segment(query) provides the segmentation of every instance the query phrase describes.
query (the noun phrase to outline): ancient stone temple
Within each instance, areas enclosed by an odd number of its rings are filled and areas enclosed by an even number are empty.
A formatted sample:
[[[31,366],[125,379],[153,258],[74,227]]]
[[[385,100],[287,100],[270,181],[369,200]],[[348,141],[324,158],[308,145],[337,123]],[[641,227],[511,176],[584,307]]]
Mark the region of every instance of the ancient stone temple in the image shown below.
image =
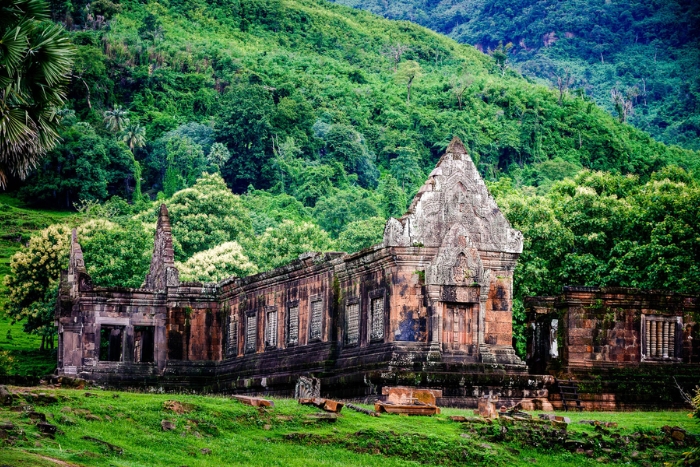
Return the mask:
[[[644,407],[683,406],[678,384],[689,392],[700,383],[700,327],[695,319],[700,308],[700,297],[663,291],[633,289],[629,288],[564,287],[562,295],[552,297],[531,297],[525,300],[529,331],[527,363],[533,373],[556,373],[582,382],[590,388],[584,401],[587,408],[600,410]]]
[[[63,276],[57,318],[59,325],[58,372],[116,385],[204,388],[208,390],[290,394],[299,375],[321,377],[323,394],[352,397],[381,393],[381,387],[398,384],[442,388],[445,400],[474,405],[479,394],[495,392],[513,400],[542,395],[542,379],[528,375],[524,364],[512,349],[512,275],[522,247],[522,234],[512,228],[497,206],[461,142],[455,138],[415,198],[405,216],[387,221],[383,243],[356,253],[307,253],[286,266],[245,278],[230,278],[214,284],[180,282],[175,265],[167,207],[161,205],[151,269],[140,289],[93,287],[84,263],[77,237],[72,236],[70,268]]]

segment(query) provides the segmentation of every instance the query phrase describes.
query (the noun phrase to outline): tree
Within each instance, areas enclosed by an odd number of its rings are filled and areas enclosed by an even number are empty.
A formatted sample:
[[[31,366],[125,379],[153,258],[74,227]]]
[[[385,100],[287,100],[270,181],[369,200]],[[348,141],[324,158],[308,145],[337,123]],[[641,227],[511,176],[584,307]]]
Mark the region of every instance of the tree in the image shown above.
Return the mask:
[[[333,249],[333,243],[328,234],[317,225],[309,222],[296,223],[286,220],[275,227],[269,228],[255,241],[251,239],[246,242],[246,251],[250,257],[257,265],[260,270],[267,270],[282,266],[297,258],[300,254],[312,251],[317,251],[321,252]]]
[[[633,102],[634,98],[638,95],[638,90],[636,87],[627,89],[624,92],[619,90],[616,86],[611,89],[611,98],[616,112],[621,123],[624,123],[628,117],[632,115],[634,109]]]
[[[14,322],[24,321],[24,328],[26,332],[42,335],[42,349],[46,343],[52,344],[55,331],[53,324],[58,282],[62,270],[68,267],[69,251],[71,228],[66,225],[57,224],[48,227],[32,237],[28,245],[13,255],[10,261],[10,273],[3,279],[9,293],[2,311]],[[95,231],[114,228],[114,224],[101,220],[94,220],[82,225],[78,229],[79,238],[86,239]],[[89,274],[91,272],[88,258],[85,259]],[[109,255],[110,260],[117,252],[111,251]]]
[[[361,186],[365,188],[375,188],[380,173],[374,164],[375,154],[368,149],[365,137],[348,125],[334,124],[329,126],[328,130],[323,135],[323,139],[325,143],[323,150],[323,160],[330,162],[340,162],[347,173],[356,173],[358,177],[358,181]]]
[[[200,176],[209,169],[209,165],[200,145],[193,142],[190,138],[182,136],[175,136],[167,139],[165,147],[167,167],[163,184],[163,190],[166,196],[172,196],[176,191],[193,185]]]
[[[409,193],[419,188],[426,178],[424,173],[420,166],[420,162],[418,154],[414,149],[406,147],[400,147],[395,151],[398,153],[397,157],[391,160],[390,165],[390,172],[400,185],[403,190]]]
[[[115,105],[113,110],[109,110],[104,112],[104,121],[107,129],[113,133],[121,133],[126,128],[130,121],[128,117],[128,110],[124,109],[119,105]]]
[[[130,124],[125,127],[121,136],[121,140],[127,144],[132,152],[133,154],[136,149],[145,146],[146,140],[146,135],[145,128],[136,122],[135,124]]]
[[[466,90],[470,87],[474,80],[473,77],[460,73],[457,77],[453,77],[451,81],[451,88],[453,93],[457,99],[459,108],[461,111],[463,104],[463,96]]]
[[[259,188],[265,188],[263,172],[268,169],[268,160],[273,153],[271,145],[272,120],[275,110],[271,92],[262,86],[254,85],[247,86],[236,86],[229,90],[224,97],[218,117],[217,126],[217,139],[228,147],[232,155],[222,172],[234,191],[241,193],[251,184]]]
[[[332,195],[319,200],[314,207],[313,214],[322,228],[336,238],[346,225],[352,222],[378,216],[380,210],[368,191],[356,187],[355,189],[339,190]]]
[[[153,246],[153,232],[150,228],[146,230],[141,222],[131,220],[119,225],[108,225],[104,227],[82,235],[80,239],[87,269],[95,285],[109,287],[140,287],[149,270]]]
[[[224,166],[231,156],[229,151],[226,146],[221,143],[214,143],[211,147],[211,149],[207,156],[207,161],[211,166],[215,167],[219,170]]]
[[[392,60],[393,64],[394,72],[396,72],[399,64],[404,53],[411,49],[409,47],[403,44],[395,43],[397,44],[387,46],[384,53]]]
[[[496,65],[501,71],[501,75],[504,76],[508,66],[509,58],[509,54],[514,45],[510,42],[505,45],[500,41],[498,46],[494,50],[490,50],[489,53],[495,61]]]
[[[4,187],[10,174],[24,179],[45,153],[54,147],[58,139],[58,127],[60,120],[55,110],[66,101],[65,89],[68,82],[75,50],[60,25],[48,23],[49,12],[46,3],[40,0],[5,0],[0,5],[0,187]]]
[[[66,117],[64,121],[65,125],[61,132],[62,141],[52,150],[48,152],[39,166],[28,178],[25,184],[20,190],[19,194],[27,203],[72,209],[73,203],[83,200],[104,201],[109,195],[118,195],[127,199],[131,196],[130,182],[135,173],[135,159],[126,144],[111,137],[102,137],[87,123],[78,121],[74,118]]]
[[[346,252],[351,253],[364,249],[382,242],[386,220],[381,217],[371,217],[367,219],[359,220],[348,223],[338,237],[337,244],[339,249]]]
[[[407,60],[399,65],[398,69],[395,76],[398,81],[405,84],[407,88],[407,104],[410,104],[411,88],[413,83],[422,76],[422,69],[419,63],[413,60]]]
[[[208,175],[204,174],[192,187],[177,192],[167,203],[170,215],[173,236],[178,242],[181,248],[176,254],[178,260],[183,261],[198,252],[210,249],[223,243],[238,240],[242,237],[252,236],[252,225],[249,214],[243,205],[239,196],[232,193],[219,174]]]
[[[122,134],[122,139],[129,147],[132,155],[134,170],[134,175],[135,185],[133,195],[133,201],[136,203],[142,202],[142,193],[141,184],[142,168],[140,162],[135,159],[135,150],[144,146],[146,142],[145,133],[145,128],[138,124],[129,124]]]
[[[386,175],[380,182],[378,190],[381,198],[381,205],[383,209],[385,217],[400,217],[405,213],[407,205],[407,200],[405,191],[401,188],[394,177],[390,175]]]
[[[180,274],[180,279],[186,281],[217,282],[229,277],[243,277],[257,273],[257,268],[243,252],[243,250],[239,243],[232,241],[214,247],[214,248],[196,253],[185,262],[176,264]]]

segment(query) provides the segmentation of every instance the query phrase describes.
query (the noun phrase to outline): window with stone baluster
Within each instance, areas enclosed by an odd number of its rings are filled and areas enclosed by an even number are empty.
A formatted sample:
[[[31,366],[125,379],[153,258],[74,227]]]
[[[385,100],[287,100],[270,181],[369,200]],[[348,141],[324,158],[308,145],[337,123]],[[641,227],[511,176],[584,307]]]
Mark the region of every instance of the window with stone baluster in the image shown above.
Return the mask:
[[[277,348],[277,335],[278,331],[277,308],[275,307],[269,307],[266,311],[266,320],[265,341],[265,345],[267,349]]]
[[[384,336],[384,296],[371,299],[370,320],[370,339],[375,341],[379,340],[383,340]]]
[[[677,316],[642,315],[641,326],[641,351],[642,361],[679,361],[682,357],[682,347],[681,343],[682,333],[682,318]]]
[[[234,357],[238,355],[238,317],[232,313],[229,317],[228,330],[228,335],[226,351],[226,355],[229,357]]]
[[[346,345],[356,345],[359,343],[360,321],[360,305],[358,300],[348,301],[346,308]]]
[[[250,311],[246,313],[245,345],[245,353],[254,353],[257,349],[257,316],[255,311]]]
[[[311,314],[309,336],[309,341],[317,341],[322,340],[323,326],[323,300],[319,297],[312,297],[310,308]]]

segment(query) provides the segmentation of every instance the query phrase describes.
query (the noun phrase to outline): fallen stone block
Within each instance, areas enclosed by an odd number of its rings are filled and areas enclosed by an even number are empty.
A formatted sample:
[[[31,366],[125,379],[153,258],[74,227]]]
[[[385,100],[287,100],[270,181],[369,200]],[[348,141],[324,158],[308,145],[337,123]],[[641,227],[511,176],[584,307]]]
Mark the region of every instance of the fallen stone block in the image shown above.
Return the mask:
[[[419,405],[415,404],[409,405],[408,404],[404,405],[384,403],[379,401],[375,403],[375,412],[382,412],[402,415],[416,415],[429,416],[441,413],[439,407],[428,405]]]
[[[66,376],[59,376],[57,380],[58,384],[62,387],[72,388],[77,389],[84,389],[86,384],[86,380],[79,378],[74,378]]]
[[[467,421],[467,417],[461,416],[450,416],[449,419],[456,422],[465,422]]]
[[[256,407],[274,407],[274,402],[266,399],[248,396],[235,395],[230,396],[235,399],[244,404]]]
[[[571,421],[569,417],[555,416],[555,420],[559,422],[563,422],[570,425]]]
[[[34,422],[45,422],[46,420],[46,415],[42,413],[32,411],[27,414],[28,417]]]
[[[564,421],[552,420],[551,423],[552,426],[560,429],[565,430],[568,428],[568,424],[565,422]]]
[[[542,420],[550,420],[548,421],[554,420],[556,419],[556,415],[552,414],[539,414],[538,417]]]
[[[325,411],[330,412],[336,413],[340,413],[345,404],[341,402],[335,401],[330,399],[316,398],[307,398],[303,399],[299,399],[298,402],[303,405],[312,405]]]
[[[442,390],[398,386],[396,387],[382,387],[382,395],[387,396],[387,402],[394,404],[401,405],[411,404],[416,401],[423,403],[423,404],[435,406],[437,398],[442,398]]]

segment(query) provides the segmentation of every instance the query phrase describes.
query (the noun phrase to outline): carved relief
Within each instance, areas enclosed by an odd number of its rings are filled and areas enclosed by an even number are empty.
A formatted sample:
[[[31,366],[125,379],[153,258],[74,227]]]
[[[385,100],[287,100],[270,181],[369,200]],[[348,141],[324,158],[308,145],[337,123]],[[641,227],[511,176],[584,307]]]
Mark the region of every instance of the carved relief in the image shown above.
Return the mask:
[[[419,244],[425,246],[439,246],[443,232],[449,232],[456,224],[465,227],[468,237],[479,251],[497,251],[515,253],[522,253],[522,234],[511,227],[507,220],[500,211],[461,142],[456,137],[451,143],[435,169],[414,199],[407,213],[399,220],[391,219],[386,223],[384,242],[385,246],[405,246]]]

